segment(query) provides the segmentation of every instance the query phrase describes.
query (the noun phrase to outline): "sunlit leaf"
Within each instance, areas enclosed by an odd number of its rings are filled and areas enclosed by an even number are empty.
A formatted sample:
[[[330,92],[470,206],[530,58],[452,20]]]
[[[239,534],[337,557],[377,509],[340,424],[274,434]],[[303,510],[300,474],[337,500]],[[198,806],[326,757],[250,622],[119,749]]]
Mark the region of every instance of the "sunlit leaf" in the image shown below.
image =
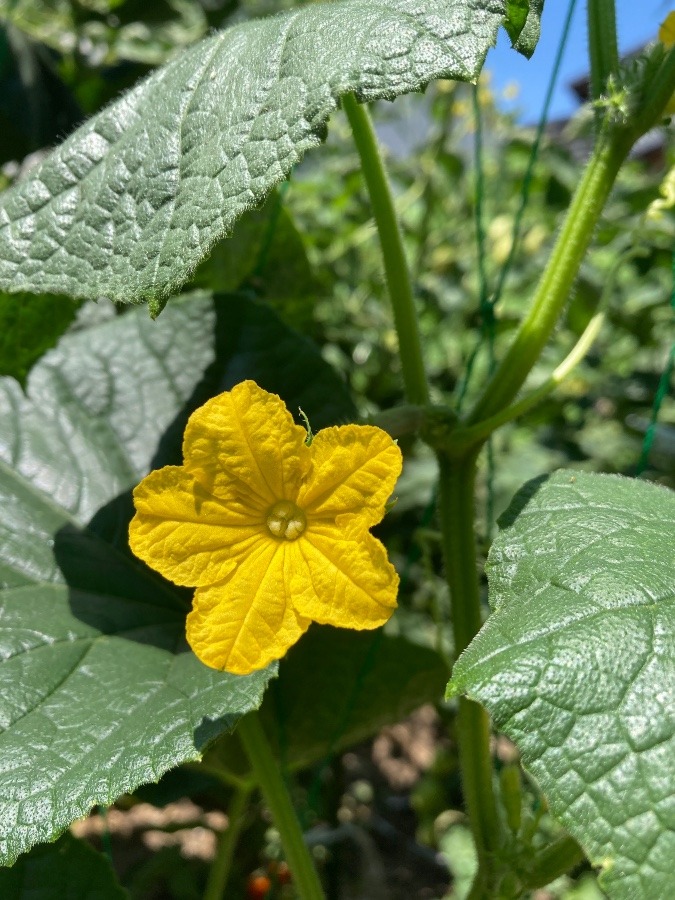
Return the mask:
[[[450,687],[451,693],[465,693],[484,704],[500,728],[520,747],[525,764],[538,780],[552,810],[584,848],[592,862],[602,868],[601,884],[616,900],[650,900],[675,896],[675,805],[672,798],[675,767],[675,494],[662,487],[615,476],[564,471],[525,486],[502,519],[502,529],[487,560],[492,616],[456,664]]]
[[[327,119],[343,94],[352,90],[363,102],[419,90],[435,77],[475,80],[504,16],[502,0],[393,0],[375,5],[368,0],[340,0],[330,3],[310,5],[283,15],[238,25],[198,43],[86,123],[18,185],[0,198],[0,287],[6,290],[63,293],[78,297],[106,296],[124,302],[148,300],[154,315],[212,247],[246,210],[259,203],[306,152],[324,138]]]

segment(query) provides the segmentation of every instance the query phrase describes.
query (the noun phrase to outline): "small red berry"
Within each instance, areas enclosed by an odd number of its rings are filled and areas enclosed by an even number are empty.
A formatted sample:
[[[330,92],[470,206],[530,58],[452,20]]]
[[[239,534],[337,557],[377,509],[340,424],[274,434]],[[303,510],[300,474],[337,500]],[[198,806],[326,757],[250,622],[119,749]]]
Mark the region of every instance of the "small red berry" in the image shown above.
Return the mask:
[[[265,875],[250,875],[247,884],[247,894],[248,900],[265,900],[272,886],[270,879]]]

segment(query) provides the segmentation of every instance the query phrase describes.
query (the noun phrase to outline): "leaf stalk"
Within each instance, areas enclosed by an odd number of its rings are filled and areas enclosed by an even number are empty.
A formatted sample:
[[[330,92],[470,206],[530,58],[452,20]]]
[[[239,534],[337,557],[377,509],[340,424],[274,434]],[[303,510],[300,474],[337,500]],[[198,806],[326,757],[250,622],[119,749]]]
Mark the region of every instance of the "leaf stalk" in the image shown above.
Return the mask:
[[[571,837],[565,834],[535,854],[529,867],[524,886],[529,890],[534,890],[544,887],[563,875],[569,872],[584,860],[585,856],[583,851],[577,842]]]
[[[532,302],[507,353],[489,381],[468,419],[467,424],[473,425],[498,413],[514,399],[545,346],[568,299],[581,264],[592,238],[594,230],[617,174],[633,142],[631,137],[622,132],[605,132],[599,139],[571,205],[556,244],[537,288]]]
[[[285,783],[262,726],[258,714],[253,712],[240,719],[236,732],[240,738],[250,762],[255,779],[268,806],[279,834],[300,900],[326,900],[310,851],[305,842],[301,828]]]
[[[664,55],[659,64],[651,69],[643,84],[634,87],[640,110],[636,119],[624,125],[606,124],[598,136],[597,142],[573,199],[553,250],[536,290],[531,304],[506,355],[488,382],[467,420],[467,424],[472,425],[497,414],[513,401],[545,346],[568,299],[581,264],[591,242],[595,228],[620,169],[635,141],[658,122],[675,90],[675,46]]]
[[[396,214],[393,196],[376,136],[368,110],[358,102],[353,94],[349,93],[342,97],[342,105],[351,127],[364,178],[368,191],[381,245],[386,280],[393,311],[406,397],[410,404],[425,405],[429,400],[429,390],[425,371],[411,276],[406,258],[401,230]]]

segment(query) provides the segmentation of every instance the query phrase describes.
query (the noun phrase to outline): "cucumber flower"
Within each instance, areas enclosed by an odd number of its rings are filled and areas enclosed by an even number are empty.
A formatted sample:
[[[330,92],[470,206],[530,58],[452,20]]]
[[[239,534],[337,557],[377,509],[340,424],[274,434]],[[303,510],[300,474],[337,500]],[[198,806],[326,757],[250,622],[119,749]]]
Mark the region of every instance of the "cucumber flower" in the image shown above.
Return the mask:
[[[169,466],[150,473],[133,492],[136,514],[129,527],[130,547],[139,558],[176,584],[196,588],[187,624],[187,640],[198,657],[209,667],[245,675],[281,657],[307,629],[311,621],[345,628],[374,629],[388,620],[396,605],[398,577],[382,545],[368,530],[382,519],[402,465],[400,450],[388,434],[375,426],[347,425],[323,429],[308,442],[307,430],[295,424],[281,399],[248,380],[213,398],[192,414],[186,427],[183,444],[184,466]]]

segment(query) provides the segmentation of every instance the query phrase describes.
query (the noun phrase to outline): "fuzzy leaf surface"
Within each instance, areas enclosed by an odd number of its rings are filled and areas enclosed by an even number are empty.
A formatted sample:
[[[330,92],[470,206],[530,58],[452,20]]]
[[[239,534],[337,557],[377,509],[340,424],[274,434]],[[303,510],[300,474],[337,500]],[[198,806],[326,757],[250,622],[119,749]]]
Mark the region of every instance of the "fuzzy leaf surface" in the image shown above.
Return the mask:
[[[260,203],[275,184],[283,180],[307,150],[322,142],[328,118],[345,92],[354,92],[362,102],[418,91],[435,78],[475,80],[505,15],[505,0],[342,0],[312,5],[263,20],[243,23],[199,42],[86,123],[0,199],[0,290],[48,292],[88,298],[103,296],[124,302],[148,300],[155,315],[219,239],[230,232],[236,220],[248,209]]]
[[[520,748],[525,765],[536,776],[552,810],[602,871],[601,885],[615,900],[664,900],[675,895],[675,637],[675,495],[666,488],[617,476],[561,471],[546,479],[527,484],[504,515],[487,563],[492,616],[456,664],[448,692],[465,694],[487,706],[496,723]]]

